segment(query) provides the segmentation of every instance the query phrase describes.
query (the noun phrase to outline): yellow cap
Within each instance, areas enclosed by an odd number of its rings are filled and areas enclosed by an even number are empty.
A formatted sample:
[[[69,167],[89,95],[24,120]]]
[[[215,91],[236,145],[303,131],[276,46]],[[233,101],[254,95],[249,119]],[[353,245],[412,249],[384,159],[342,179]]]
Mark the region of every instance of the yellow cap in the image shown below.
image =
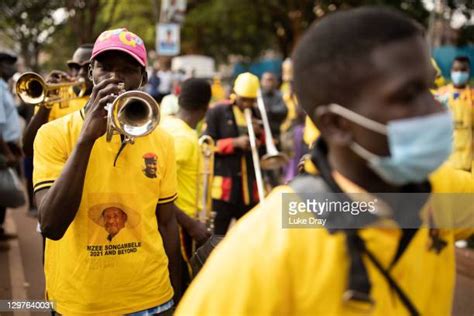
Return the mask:
[[[241,97],[250,98],[257,98],[257,94],[259,89],[259,81],[258,77],[248,72],[241,74],[236,78],[234,85],[234,90],[237,95]]]

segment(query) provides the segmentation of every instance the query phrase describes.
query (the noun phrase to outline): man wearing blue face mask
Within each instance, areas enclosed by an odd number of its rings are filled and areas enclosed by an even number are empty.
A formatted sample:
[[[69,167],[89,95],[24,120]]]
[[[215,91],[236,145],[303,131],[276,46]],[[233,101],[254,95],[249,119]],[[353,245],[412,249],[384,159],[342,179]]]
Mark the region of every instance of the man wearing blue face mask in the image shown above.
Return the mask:
[[[451,150],[452,118],[434,98],[430,91],[434,77],[423,29],[397,11],[378,7],[364,7],[333,13],[314,23],[300,40],[293,54],[295,91],[300,104],[322,134],[309,153],[319,173],[299,176],[287,186],[278,187],[260,204],[236,224],[212,255],[183,298],[177,310],[176,315],[378,315],[451,315],[454,280],[454,241],[472,233],[472,224],[463,236],[452,229],[436,230],[423,216],[423,210],[431,211],[432,204],[428,202],[432,190],[427,177],[448,158]],[[361,197],[386,202],[386,207],[375,206],[379,212],[363,215],[324,211],[322,204],[328,200],[335,203],[358,202]],[[304,201],[318,203],[320,214],[297,217],[299,226],[291,226],[290,215],[306,213],[312,207]],[[420,199],[415,203],[404,203],[416,194]],[[402,224],[408,217],[414,221],[409,225]],[[319,219],[316,226],[309,223]],[[414,222],[417,217],[422,226]]]
[[[474,121],[474,114],[473,110],[474,104],[474,88],[469,86],[470,72],[471,67],[469,58],[464,56],[456,57],[452,64],[451,73],[452,84],[446,86],[441,88],[434,94],[442,100],[446,100],[453,115],[454,125],[454,149],[449,161],[452,167],[458,169],[470,172],[473,172],[472,164],[474,156],[473,137]]]

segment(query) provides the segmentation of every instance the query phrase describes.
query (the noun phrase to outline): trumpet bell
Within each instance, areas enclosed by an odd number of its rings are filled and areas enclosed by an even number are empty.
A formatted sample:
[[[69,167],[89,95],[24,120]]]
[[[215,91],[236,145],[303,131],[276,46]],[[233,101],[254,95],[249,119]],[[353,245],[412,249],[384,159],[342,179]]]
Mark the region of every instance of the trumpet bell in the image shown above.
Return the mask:
[[[158,104],[151,96],[144,92],[140,91],[127,91],[116,98],[110,107],[108,113],[108,121],[107,141],[110,141],[114,130],[116,130],[121,134],[125,135],[126,139],[132,143],[133,143],[134,138],[148,135],[154,130],[159,123],[160,119],[160,113]]]
[[[260,164],[262,169],[265,170],[274,170],[279,169],[283,167],[288,164],[288,159],[286,155],[278,152],[279,153],[269,154],[265,154],[261,159]]]
[[[19,97],[24,103],[37,105],[45,100],[46,84],[42,78],[37,73],[27,72],[21,76],[18,80],[16,84],[16,90]]]
[[[16,84],[16,91],[18,96],[24,103],[32,105],[40,105],[47,107],[51,107],[53,103],[59,103],[82,97],[85,93],[87,88],[85,81],[81,78],[71,82],[64,82],[52,84],[48,84],[39,74],[32,72],[26,72],[19,77]],[[75,95],[68,91],[71,88],[75,89]]]

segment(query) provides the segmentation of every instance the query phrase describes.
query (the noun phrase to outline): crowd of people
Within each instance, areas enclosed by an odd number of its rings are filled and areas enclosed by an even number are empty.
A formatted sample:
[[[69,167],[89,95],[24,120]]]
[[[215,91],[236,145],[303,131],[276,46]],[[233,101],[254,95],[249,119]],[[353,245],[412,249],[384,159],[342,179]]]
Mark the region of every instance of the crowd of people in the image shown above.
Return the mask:
[[[471,60],[459,55],[452,63],[450,84],[441,85],[439,69],[433,66],[421,26],[398,11],[377,7],[366,7],[333,13],[310,26],[289,59],[284,60],[281,79],[276,73],[266,72],[259,77],[248,72],[238,75],[225,96],[219,79],[186,77],[182,72],[172,73],[169,62],[151,66],[145,46],[140,36],[123,28],[103,31],[94,44],[80,45],[66,64],[68,72],[52,71],[45,78],[47,84],[81,82],[66,89],[66,101],[47,101],[58,90],[51,90],[22,127],[13,83],[16,55],[0,53],[0,171],[13,170],[25,181],[30,215],[38,217],[38,237],[44,240],[45,298],[55,302],[53,315],[253,315],[344,315],[354,313],[377,315],[450,315],[455,278],[455,241],[468,240],[474,232],[474,211],[463,209],[462,225],[447,227],[438,224],[441,212],[429,197],[437,193],[473,193],[474,123],[474,88],[470,87]],[[308,193],[330,195],[339,202],[354,199],[353,193],[384,200],[385,212],[358,216],[323,216],[325,225],[310,229],[285,228],[286,197],[301,199]],[[160,115],[148,119],[161,121],[153,131],[131,141],[126,126],[108,139],[105,135],[110,125],[111,104],[121,95],[132,90],[144,90],[160,105]],[[135,129],[143,123],[127,103],[117,116]],[[203,195],[209,194],[212,208],[205,221],[199,219]],[[2,230],[7,206],[0,203],[0,240],[15,238]],[[212,138],[212,158],[203,154],[202,135]],[[277,157],[286,163],[260,169],[260,162]],[[203,269],[197,273],[191,263],[203,248],[206,255],[196,257]],[[400,202],[408,194],[418,194],[416,205]],[[202,172],[207,159],[212,159],[210,174]],[[394,201],[382,195],[387,193],[399,194]],[[270,145],[278,151],[267,158]],[[407,217],[416,224],[406,227]],[[263,181],[263,196],[258,182]]]

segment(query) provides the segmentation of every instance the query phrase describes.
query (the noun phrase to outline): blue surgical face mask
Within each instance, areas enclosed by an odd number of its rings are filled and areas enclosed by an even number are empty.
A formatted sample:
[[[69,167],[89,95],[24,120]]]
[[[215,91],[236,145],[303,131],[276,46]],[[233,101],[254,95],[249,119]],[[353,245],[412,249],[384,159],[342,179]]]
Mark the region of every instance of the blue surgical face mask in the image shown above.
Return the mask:
[[[370,130],[387,136],[391,156],[382,157],[373,153],[356,143],[352,143],[351,148],[355,153],[368,162],[368,166],[386,182],[396,185],[402,185],[410,183],[418,183],[427,179],[428,175],[438,168],[450,155],[452,148],[453,127],[451,115],[448,111],[430,115],[390,121],[385,125],[367,118],[361,115],[336,104],[328,105],[330,111]]]
[[[452,71],[451,74],[451,78],[453,83],[457,86],[464,85],[469,81],[470,73],[465,71]]]

